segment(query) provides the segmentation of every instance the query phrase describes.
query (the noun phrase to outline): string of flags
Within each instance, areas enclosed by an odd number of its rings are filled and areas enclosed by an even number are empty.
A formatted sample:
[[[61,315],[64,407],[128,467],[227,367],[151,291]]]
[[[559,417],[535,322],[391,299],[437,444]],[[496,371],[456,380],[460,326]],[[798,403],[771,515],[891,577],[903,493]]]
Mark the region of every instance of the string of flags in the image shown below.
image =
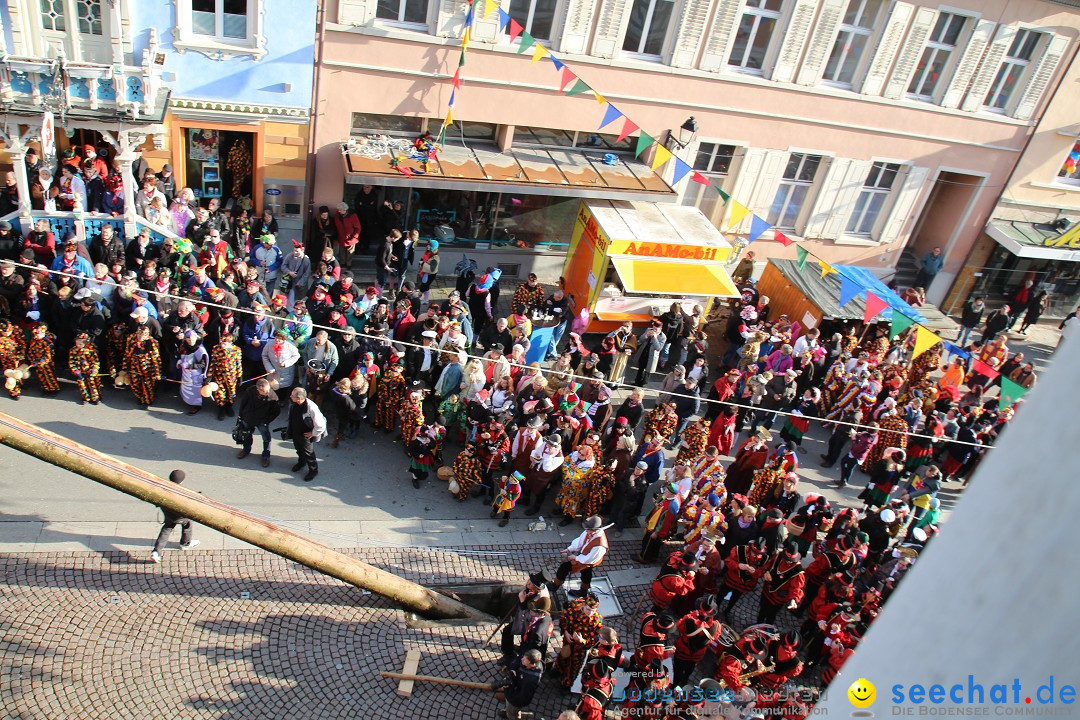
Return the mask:
[[[518,43],[516,54],[521,55],[531,52],[531,65],[547,60],[559,75],[559,92],[566,96],[591,95],[604,111],[597,129],[618,128],[617,143],[637,134],[633,155],[640,159],[651,150],[650,169],[658,173],[671,164],[672,186],[677,186],[689,177],[692,182],[708,186],[718,193],[724,205],[729,207],[728,231],[741,225],[749,216],[750,224],[746,242],[750,245],[772,229],[774,239],[785,247],[795,245],[796,261],[801,273],[811,257],[817,263],[821,278],[834,274],[840,274],[840,291],[839,304],[843,306],[865,293],[864,325],[872,323],[887,310],[891,310],[890,340],[915,325],[913,360],[940,342],[951,355],[968,358],[970,354],[894,308],[867,288],[841,273],[825,260],[794,241],[710,180],[707,176],[673,153],[655,137],[644,130],[620,109],[578,75],[572,67],[539,42],[517,21],[494,0],[468,0],[468,9],[465,20],[458,66],[452,78],[453,87],[439,141],[444,140],[447,127],[453,122],[453,109],[457,94],[461,87],[461,69],[465,66],[466,52],[470,43],[477,2],[484,2],[484,19],[498,12],[498,31],[507,33],[511,43]],[[1023,396],[1027,390],[1004,376],[1001,380],[1000,407],[1007,407]],[[974,360],[983,368],[978,371],[993,378],[998,374],[979,360]]]

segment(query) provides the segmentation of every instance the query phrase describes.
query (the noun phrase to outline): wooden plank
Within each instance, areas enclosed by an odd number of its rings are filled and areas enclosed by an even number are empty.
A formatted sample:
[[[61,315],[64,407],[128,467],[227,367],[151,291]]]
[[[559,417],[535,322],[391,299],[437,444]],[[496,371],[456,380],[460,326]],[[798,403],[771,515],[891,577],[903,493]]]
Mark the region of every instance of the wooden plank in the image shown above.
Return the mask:
[[[405,660],[401,674],[415,676],[417,672],[421,655],[420,649],[412,649],[407,651]],[[411,679],[400,679],[397,690],[397,694],[402,697],[410,698],[414,688],[415,681]]]

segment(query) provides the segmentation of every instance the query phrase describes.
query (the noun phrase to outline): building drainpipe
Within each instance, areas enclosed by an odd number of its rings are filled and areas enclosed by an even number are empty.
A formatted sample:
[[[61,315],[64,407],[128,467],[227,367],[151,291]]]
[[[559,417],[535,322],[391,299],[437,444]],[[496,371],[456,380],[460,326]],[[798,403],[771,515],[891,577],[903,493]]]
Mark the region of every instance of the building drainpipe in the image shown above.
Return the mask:
[[[313,62],[313,86],[311,120],[309,128],[307,166],[305,174],[307,217],[312,217],[314,213],[314,184],[316,160],[316,150],[315,141],[320,113],[318,108],[321,74],[320,69],[325,39],[325,3],[317,1],[317,37]]]

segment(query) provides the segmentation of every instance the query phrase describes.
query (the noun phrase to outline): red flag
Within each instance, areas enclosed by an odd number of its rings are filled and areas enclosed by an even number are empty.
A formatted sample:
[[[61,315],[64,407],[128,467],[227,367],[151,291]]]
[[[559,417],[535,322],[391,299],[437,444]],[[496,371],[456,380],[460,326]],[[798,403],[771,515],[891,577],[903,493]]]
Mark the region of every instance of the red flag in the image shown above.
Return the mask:
[[[509,23],[509,38],[511,43],[515,42],[524,29],[517,21],[511,19]]]
[[[785,247],[792,245],[794,241],[793,241],[781,232],[777,230],[774,233],[774,239],[781,243]]]
[[[871,292],[868,291],[866,297],[866,307],[864,315],[864,323],[869,324],[882,312],[889,304]]]
[[[700,172],[695,170],[692,176],[692,181],[705,185],[709,185],[711,184],[708,178]]]
[[[973,360],[971,368],[973,372],[988,377],[991,381],[997,378],[1001,374],[992,367],[981,360],[976,359]]]
[[[627,118],[624,123],[622,130],[616,142],[620,142],[633,133],[637,131],[640,128],[628,118]]]
[[[569,67],[564,66],[561,73],[560,92],[565,91],[566,87],[576,80],[576,76]]]
[[[455,73],[452,79],[452,83],[455,88],[461,88],[460,71],[460,67]]]

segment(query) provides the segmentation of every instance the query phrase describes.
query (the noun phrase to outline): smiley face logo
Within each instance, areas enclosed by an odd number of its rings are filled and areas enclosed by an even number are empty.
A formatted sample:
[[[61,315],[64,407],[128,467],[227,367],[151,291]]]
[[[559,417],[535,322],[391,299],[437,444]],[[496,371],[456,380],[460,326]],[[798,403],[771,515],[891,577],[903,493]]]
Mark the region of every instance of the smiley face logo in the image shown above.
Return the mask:
[[[848,690],[848,697],[853,706],[857,708],[867,708],[871,706],[876,698],[876,688],[871,682],[861,677],[851,685]]]

